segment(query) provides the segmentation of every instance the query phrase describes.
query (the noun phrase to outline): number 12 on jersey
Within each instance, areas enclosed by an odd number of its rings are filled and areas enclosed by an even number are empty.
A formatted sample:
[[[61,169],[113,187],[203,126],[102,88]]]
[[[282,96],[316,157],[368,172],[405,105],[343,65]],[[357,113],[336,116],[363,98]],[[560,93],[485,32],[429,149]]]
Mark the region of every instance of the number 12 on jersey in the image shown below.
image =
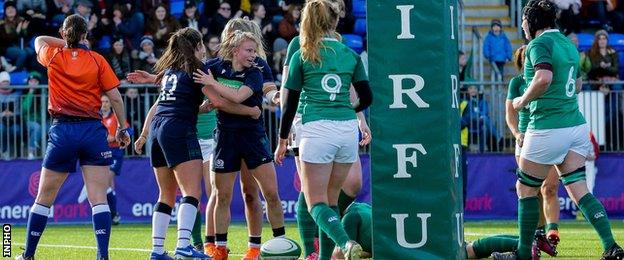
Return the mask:
[[[178,80],[176,75],[174,74],[170,74],[172,75],[165,75],[161,81],[161,87],[162,85],[161,93],[159,97],[159,101],[162,102],[171,101],[175,101],[176,97],[174,96],[174,92],[177,86],[177,82]]]

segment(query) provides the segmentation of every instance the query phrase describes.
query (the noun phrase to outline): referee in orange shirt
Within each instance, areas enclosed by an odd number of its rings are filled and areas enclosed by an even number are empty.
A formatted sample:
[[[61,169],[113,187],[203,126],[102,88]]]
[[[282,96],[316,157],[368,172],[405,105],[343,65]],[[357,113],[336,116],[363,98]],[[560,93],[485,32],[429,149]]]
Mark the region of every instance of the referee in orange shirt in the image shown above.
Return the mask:
[[[123,101],[117,88],[120,83],[112,69],[101,55],[89,50],[86,45],[87,27],[86,21],[78,15],[72,15],[65,18],[60,32],[62,39],[45,36],[36,37],[35,42],[38,62],[48,69],[49,87],[49,100],[48,111],[52,118],[52,125],[49,131],[47,147],[43,162],[38,192],[35,202],[31,209],[28,220],[25,251],[15,259],[33,259],[37,244],[45,228],[50,210],[60,188],[70,172],[74,172],[78,161],[81,167],[93,216],[93,225],[98,248],[97,259],[108,259],[108,248],[111,226],[111,215],[106,196],[109,166],[112,162],[112,155],[107,140],[107,129],[102,125],[100,111],[101,103],[100,96],[104,94],[110,98],[111,104],[119,122],[126,122]],[[129,144],[130,139],[125,125],[119,127],[115,139],[124,147]]]

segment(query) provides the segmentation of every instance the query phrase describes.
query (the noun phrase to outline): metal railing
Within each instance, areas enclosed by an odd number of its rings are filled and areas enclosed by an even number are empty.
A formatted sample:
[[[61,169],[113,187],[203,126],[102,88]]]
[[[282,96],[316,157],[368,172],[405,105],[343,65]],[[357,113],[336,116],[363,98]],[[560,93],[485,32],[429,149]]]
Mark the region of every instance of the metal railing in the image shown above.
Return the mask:
[[[470,86],[476,86],[473,90],[461,92],[461,100],[467,102],[467,109],[464,120],[468,122],[469,138],[469,151],[485,153],[512,153],[515,148],[515,141],[506,124],[505,117],[505,103],[507,99],[507,86],[505,82],[461,82],[462,89],[466,89]],[[624,81],[615,81],[613,82],[587,82],[584,86],[584,90],[578,94],[579,108],[585,117],[588,124],[600,147],[601,152],[624,152],[624,91],[621,86],[624,85]],[[598,85],[605,85],[614,90],[596,90]]]
[[[0,122],[0,159],[34,159],[41,158],[46,148],[47,140],[47,131],[50,126],[50,120],[47,110],[47,85],[32,87],[15,87],[14,92],[23,92],[19,95],[15,94],[13,102],[0,103],[2,107]],[[466,120],[469,131],[469,150],[474,153],[511,153],[514,148],[514,140],[505,123],[505,105],[507,94],[507,85],[503,82],[482,82],[461,83],[464,88],[469,85],[476,86],[472,93],[462,92],[461,98],[468,103]],[[624,90],[618,85],[624,85],[624,81],[605,83],[619,90],[603,91],[589,90],[579,93],[579,105],[589,124],[603,152],[624,152]],[[128,122],[135,129],[132,142],[138,138],[147,112],[158,96],[158,88],[151,85],[128,85],[120,87],[125,103]],[[279,114],[276,107],[265,106],[264,113],[265,127],[273,149],[278,137]],[[146,156],[136,154],[132,149],[126,149],[126,156]],[[369,147],[364,147],[360,152],[367,153]],[[588,87],[597,82],[589,82]]]
[[[524,39],[524,35],[523,34],[521,25],[522,23],[522,8],[523,8],[522,4],[523,0],[512,0],[510,4],[511,26],[515,26],[516,27],[518,36],[522,39]]]
[[[472,26],[472,35],[471,33],[472,41],[471,49],[472,61],[472,73],[473,77],[474,77],[480,81],[484,81],[484,68],[483,45],[483,39],[479,31],[477,26]]]
[[[47,110],[48,97],[47,92],[47,85],[31,86],[12,86],[13,90],[14,102],[0,103],[0,160],[21,159],[37,159],[42,157],[47,145],[47,130],[49,129],[51,120]],[[146,116],[151,106],[159,94],[159,88],[153,85],[122,85],[120,89],[124,102],[128,124],[135,130],[131,138],[133,143],[139,136]],[[273,150],[278,141],[279,107],[264,103],[263,108],[263,116],[266,130],[270,143],[270,148]],[[150,154],[150,145],[146,145],[145,153],[140,155],[130,148],[126,149],[126,156],[145,156]],[[359,151],[363,153],[368,152],[368,147],[364,147]],[[4,111],[11,111],[5,114]]]

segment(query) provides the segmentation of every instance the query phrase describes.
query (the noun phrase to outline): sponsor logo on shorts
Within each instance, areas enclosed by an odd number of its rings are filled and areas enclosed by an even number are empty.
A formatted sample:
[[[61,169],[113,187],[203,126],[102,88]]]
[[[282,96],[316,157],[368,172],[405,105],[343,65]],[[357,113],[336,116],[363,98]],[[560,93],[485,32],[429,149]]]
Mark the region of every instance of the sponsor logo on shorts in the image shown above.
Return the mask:
[[[106,152],[101,152],[101,156],[106,159],[108,158],[112,158],[112,151],[104,151]]]
[[[215,165],[214,167],[219,169],[223,169],[224,167],[224,161],[222,159],[218,159],[216,160],[215,161]]]

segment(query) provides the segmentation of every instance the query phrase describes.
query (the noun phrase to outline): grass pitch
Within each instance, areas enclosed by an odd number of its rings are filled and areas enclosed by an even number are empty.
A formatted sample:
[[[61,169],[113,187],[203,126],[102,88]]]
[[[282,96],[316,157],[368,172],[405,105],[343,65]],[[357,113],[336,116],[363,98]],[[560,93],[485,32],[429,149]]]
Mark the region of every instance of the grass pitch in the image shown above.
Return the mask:
[[[37,259],[95,259],[95,241],[91,225],[49,225],[45,231],[38,248],[36,256]],[[562,241],[558,249],[560,259],[599,259],[602,249],[598,237],[588,223],[579,221],[565,221],[560,224],[560,233]],[[151,248],[151,227],[147,224],[123,224],[113,227],[109,253],[111,259],[148,259]],[[465,227],[465,239],[471,241],[484,236],[498,234],[517,234],[516,222],[504,222],[485,221],[481,222],[466,222]],[[247,248],[247,233],[245,225],[239,223],[231,226],[229,230],[228,246],[231,250],[230,259],[240,259]],[[12,232],[12,257],[22,252],[25,230],[25,226],[14,226]],[[611,223],[615,238],[620,244],[624,244],[624,222],[614,219]],[[171,251],[175,248],[176,238],[176,227],[172,224],[167,232],[166,249]],[[286,225],[287,236],[299,242],[296,224],[291,222]],[[265,227],[263,234],[264,242],[271,236],[271,228]],[[543,253],[544,258],[549,257]]]

